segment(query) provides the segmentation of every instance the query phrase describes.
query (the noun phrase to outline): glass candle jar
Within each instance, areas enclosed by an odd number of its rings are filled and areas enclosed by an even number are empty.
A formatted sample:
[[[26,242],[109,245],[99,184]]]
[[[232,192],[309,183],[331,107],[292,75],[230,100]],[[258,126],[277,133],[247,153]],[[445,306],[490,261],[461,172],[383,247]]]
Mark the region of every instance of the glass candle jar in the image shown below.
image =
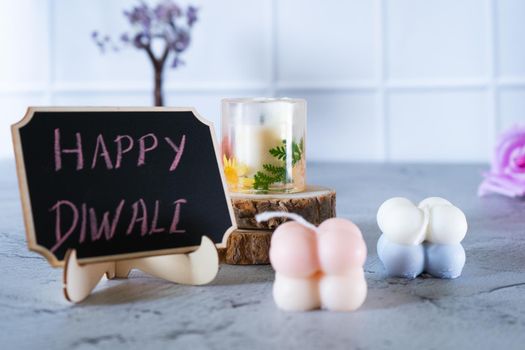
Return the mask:
[[[241,98],[237,99],[223,99],[222,104],[222,149],[223,163],[226,180],[230,191],[248,193],[287,193],[304,191],[305,185],[305,172],[306,164],[305,153],[306,131],[306,101],[301,99],[279,98]]]

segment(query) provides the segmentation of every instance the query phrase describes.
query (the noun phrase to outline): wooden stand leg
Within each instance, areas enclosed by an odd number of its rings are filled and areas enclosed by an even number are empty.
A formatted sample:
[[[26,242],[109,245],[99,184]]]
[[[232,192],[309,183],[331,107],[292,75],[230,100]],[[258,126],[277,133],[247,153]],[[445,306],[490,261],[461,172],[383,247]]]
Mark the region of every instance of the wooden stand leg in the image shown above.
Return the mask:
[[[176,283],[194,285],[201,285],[211,282],[218,273],[219,265],[219,259],[217,250],[213,242],[207,237],[203,235],[200,247],[194,252],[187,254],[176,254],[143,258],[79,265],[75,250],[68,252],[64,270],[64,292],[66,299],[72,302],[79,302],[87,298],[105,273],[110,278],[126,278],[131,270],[135,268],[152,275]]]
[[[79,302],[83,300],[88,296],[106,272],[109,278],[111,278],[115,275],[115,262],[109,262],[95,263],[87,265],[79,265],[77,259],[75,250],[71,250],[66,254],[65,261],[66,261],[63,278],[64,286],[63,288],[66,299],[72,302]]]
[[[126,260],[116,262],[117,267],[116,271],[129,271],[134,268],[138,269],[149,274],[175,283],[193,285],[200,285],[209,283],[214,279],[218,271],[219,265],[219,259],[216,247],[210,239],[204,236],[202,239],[199,249],[189,254],[177,254]]]

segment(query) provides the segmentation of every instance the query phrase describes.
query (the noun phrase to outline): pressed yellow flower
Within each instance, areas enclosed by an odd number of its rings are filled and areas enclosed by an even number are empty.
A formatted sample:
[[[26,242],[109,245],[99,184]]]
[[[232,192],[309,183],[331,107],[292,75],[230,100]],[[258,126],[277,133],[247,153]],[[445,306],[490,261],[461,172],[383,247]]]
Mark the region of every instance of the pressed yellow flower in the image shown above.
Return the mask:
[[[239,177],[245,176],[248,170],[247,166],[241,163],[237,163],[236,159],[232,158],[228,159],[224,154],[223,157],[223,163],[225,176],[228,184],[233,185],[237,185],[239,181]]]
[[[249,178],[246,177],[242,178],[242,186],[246,188],[250,188],[253,187],[254,181],[254,179],[253,178]]]

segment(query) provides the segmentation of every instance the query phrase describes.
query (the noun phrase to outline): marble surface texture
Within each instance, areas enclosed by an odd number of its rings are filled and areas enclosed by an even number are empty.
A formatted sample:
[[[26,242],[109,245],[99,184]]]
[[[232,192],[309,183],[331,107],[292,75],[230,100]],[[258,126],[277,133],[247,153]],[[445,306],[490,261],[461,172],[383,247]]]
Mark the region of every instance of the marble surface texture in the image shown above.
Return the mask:
[[[41,256],[27,250],[13,161],[0,162],[0,261],[2,276],[0,287],[0,344],[1,349],[135,349],[303,349],[523,349],[525,342],[525,201],[494,196],[480,199],[475,194],[484,165],[309,164],[309,182],[336,188],[338,216],[352,219],[364,232],[369,254],[365,267],[369,296],[360,310],[351,313],[318,312],[288,313],[277,310],[272,299],[273,272],[270,266],[222,266],[216,280],[210,285],[198,287],[171,284],[135,271],[128,280],[103,280],[89,299],[80,305],[69,304],[62,295],[62,269],[52,269]],[[405,196],[416,202],[428,196],[443,196],[464,210],[469,222],[469,231],[463,243],[468,258],[462,277],[455,280],[441,280],[425,277],[410,280],[387,278],[374,250],[380,233],[375,220],[376,210],[384,200],[394,196]]]

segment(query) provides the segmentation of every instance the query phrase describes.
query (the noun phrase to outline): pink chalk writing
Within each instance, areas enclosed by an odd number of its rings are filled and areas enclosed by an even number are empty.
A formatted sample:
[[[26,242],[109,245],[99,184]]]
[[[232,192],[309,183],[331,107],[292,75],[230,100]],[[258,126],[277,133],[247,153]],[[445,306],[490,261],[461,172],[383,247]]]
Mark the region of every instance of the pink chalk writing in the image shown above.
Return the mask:
[[[103,136],[99,134],[96,141],[96,146],[94,154],[91,168],[94,169],[97,161],[100,156],[103,157],[106,165],[107,169],[112,169],[113,167],[110,156],[105,143]]]
[[[182,206],[188,202],[183,197],[172,202],[173,207],[169,223],[159,221],[166,221],[165,215],[161,217],[161,202],[156,200],[148,204],[145,199],[140,198],[132,202],[127,202],[123,199],[119,201],[114,209],[102,211],[85,203],[76,203],[63,199],[59,200],[48,210],[54,217],[54,230],[55,242],[50,251],[54,252],[62,247],[66,241],[76,241],[80,244],[86,244],[102,240],[111,241],[121,229],[123,234],[128,235],[137,234],[144,238],[149,235],[166,233],[171,234],[187,232],[180,226]],[[55,171],[60,171],[65,168],[64,157],[76,157],[75,171],[84,170],[85,159],[91,160],[91,164],[86,169],[102,168],[108,170],[120,169],[125,164],[132,164],[138,167],[144,166],[149,163],[153,163],[149,155],[153,152],[160,151],[166,154],[166,147],[171,156],[166,165],[167,171],[173,172],[180,166],[182,157],[187,146],[187,138],[184,133],[178,141],[168,136],[158,137],[153,133],[149,133],[137,138],[124,134],[117,135],[111,138],[100,133],[93,139],[91,145],[83,139],[81,132],[67,135],[57,127],[54,131],[54,155]],[[129,159],[132,163],[124,163],[125,159]],[[64,144],[71,145],[72,141],[74,146],[64,147]],[[155,165],[159,164],[155,157]],[[124,218],[129,222],[121,222]]]
[[[103,212],[103,217],[99,227],[97,220],[96,212],[94,208],[89,208],[90,219],[91,237],[92,241],[97,241],[104,234],[106,240],[110,240],[115,234],[116,227],[120,217],[122,209],[124,205],[125,201],[121,200],[117,208],[113,219],[110,226],[109,217],[109,211]]]
[[[54,213],[55,233],[55,242],[51,249],[53,253],[65,244],[67,240],[77,241],[80,245],[101,240],[111,241],[119,234],[118,230],[121,226],[123,217],[131,218],[127,224],[127,230],[120,234],[131,235],[137,232],[142,238],[154,234],[168,233],[169,234],[186,232],[184,228],[179,228],[182,205],[188,202],[183,198],[173,201],[174,208],[170,222],[159,223],[159,219],[161,208],[160,200],[155,200],[153,205],[148,206],[145,199],[141,198],[129,204],[123,199],[119,201],[113,212],[109,210],[103,211],[101,216],[97,216],[97,210],[86,203],[76,204],[67,200],[58,200],[48,211]],[[123,215],[127,210],[132,215]],[[149,212],[153,207],[153,212]]]
[[[59,171],[62,167],[62,153],[69,154],[73,153],[77,154],[77,161],[76,170],[80,170],[83,168],[84,162],[82,148],[82,143],[81,136],[79,132],[75,133],[76,141],[76,148],[68,149],[61,149],[60,133],[60,129],[56,128],[54,131],[54,151],[55,167],[55,171]]]
[[[165,137],[166,142],[170,145],[175,152],[175,156],[171,166],[170,167],[169,171],[174,171],[177,167],[182,156],[184,149],[186,139],[186,135],[183,135],[180,143],[177,147],[174,142],[168,137]]]
[[[184,133],[181,137],[180,142],[176,142],[171,138],[167,136],[159,139],[154,133],[148,133],[137,139],[125,134],[116,136],[112,142],[107,142],[103,134],[98,134],[94,141],[94,150],[91,159],[91,164],[90,169],[94,169],[103,164],[102,167],[108,170],[121,169],[125,157],[135,157],[135,163],[138,168],[147,164],[148,153],[158,150],[165,153],[161,148],[160,140],[164,149],[167,147],[170,151],[173,151],[173,157],[167,167],[170,172],[175,171],[179,165],[181,161],[187,141],[187,137]],[[86,150],[93,149],[88,147],[84,149],[82,134],[79,132],[74,133],[75,148],[63,148],[61,139],[65,137],[57,127],[54,131],[54,153],[55,171],[59,171],[64,168],[63,156],[66,155],[76,155],[76,166],[75,170],[83,170],[86,156]]]
[[[153,219],[151,225],[151,227],[149,231],[149,234],[157,233],[161,233],[165,231],[165,228],[158,228],[157,226],[158,222],[159,208],[159,203],[160,203],[157,199],[155,202],[155,206]]]
[[[50,211],[56,211],[55,220],[55,238],[56,242],[54,246],[51,248],[51,252],[53,252],[61,246],[71,235],[74,231],[77,225],[79,219],[79,215],[78,211],[76,207],[72,202],[65,200],[59,200],[56,204],[51,207]],[[72,210],[73,218],[69,228],[64,234],[62,231],[62,222],[61,207],[65,205],[68,206]]]
[[[139,222],[141,223],[141,236],[143,236],[147,233],[148,229],[147,224],[147,210],[146,205],[143,199],[139,199],[139,200],[132,204],[133,211],[133,215],[130,223],[127,230],[128,235],[132,233],[136,223]],[[140,204],[141,216],[139,216],[139,206]]]
[[[184,230],[178,229],[179,219],[180,221],[180,215],[181,205],[187,203],[187,199],[179,199],[174,202],[175,206],[175,208],[172,222],[170,226],[170,230],[169,233],[183,233],[186,231]]]
[[[130,151],[133,147],[134,143],[133,138],[132,138],[128,135],[118,135],[115,139],[114,143],[117,143],[117,154],[115,163],[115,167],[116,169],[120,168],[123,154],[124,154]],[[128,146],[124,149],[123,150],[122,143],[122,139],[126,139],[128,143]]]
[[[152,133],[140,137],[139,142],[139,156],[137,166],[141,166],[145,164],[145,160],[146,152],[148,152],[154,150],[158,145],[158,141],[156,136]],[[150,137],[153,141],[151,145],[152,146],[146,147],[146,138]]]

